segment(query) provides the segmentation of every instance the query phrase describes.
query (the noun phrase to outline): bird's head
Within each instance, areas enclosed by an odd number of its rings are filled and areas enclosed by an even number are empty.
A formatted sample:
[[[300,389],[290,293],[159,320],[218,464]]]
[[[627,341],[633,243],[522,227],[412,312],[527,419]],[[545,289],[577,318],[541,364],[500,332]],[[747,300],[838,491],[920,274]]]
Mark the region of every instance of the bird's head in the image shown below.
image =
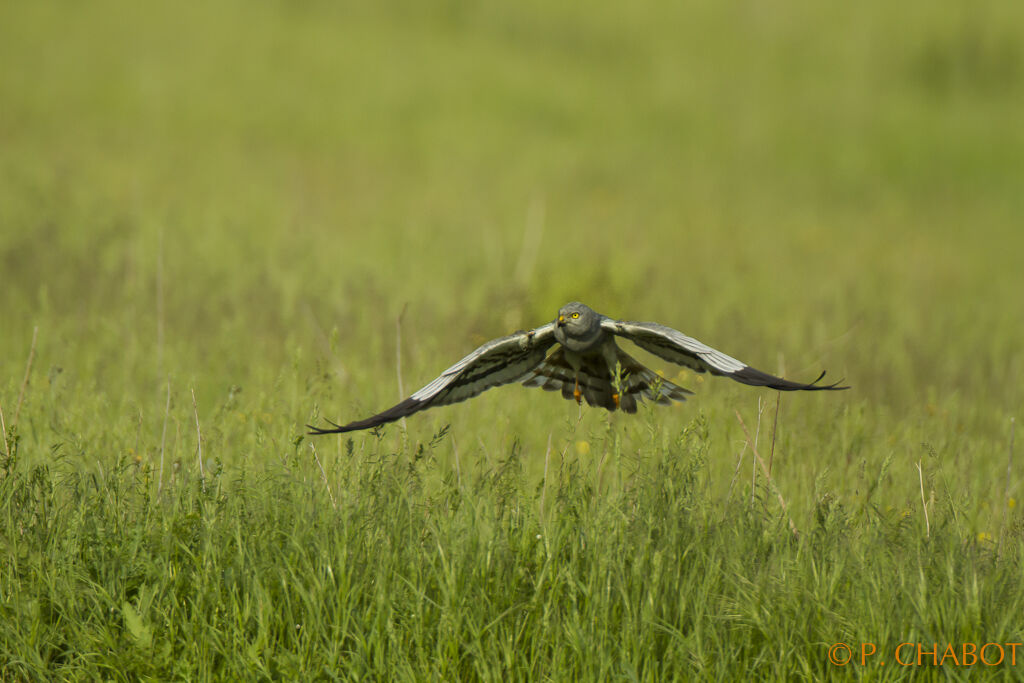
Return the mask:
[[[555,322],[555,334],[558,341],[565,343],[566,338],[573,339],[581,339],[593,337],[600,330],[601,316],[588,306],[578,302],[572,302],[565,305],[559,310]]]

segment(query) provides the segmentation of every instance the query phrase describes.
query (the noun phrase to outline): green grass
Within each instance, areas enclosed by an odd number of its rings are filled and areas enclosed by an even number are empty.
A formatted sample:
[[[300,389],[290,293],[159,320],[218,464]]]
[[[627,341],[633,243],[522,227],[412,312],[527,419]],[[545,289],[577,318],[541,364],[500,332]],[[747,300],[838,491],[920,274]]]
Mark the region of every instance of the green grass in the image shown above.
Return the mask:
[[[599,680],[798,679],[1019,678],[1022,664],[898,666],[893,651],[902,643],[1019,643],[1024,596],[1019,452],[1011,456],[1012,419],[1021,420],[1024,182],[1024,16],[1014,3],[981,3],[964,12],[930,3],[755,7],[705,2],[630,8],[522,2],[514,6],[216,2],[194,7],[109,1],[80,6],[44,1],[0,6],[0,401],[7,437],[0,451],[0,680],[106,679]],[[509,387],[369,433],[309,440],[306,422],[360,418],[399,399],[397,360],[407,394],[485,339],[543,323],[572,298],[614,317],[662,321],[763,369],[802,380],[824,369],[854,387],[843,394],[776,394],[684,373],[692,401],[628,416],[583,409],[548,393]],[[827,659],[833,643],[875,643],[878,655],[840,668]],[[772,471],[757,475],[738,412]],[[679,370],[637,353],[673,379]]]

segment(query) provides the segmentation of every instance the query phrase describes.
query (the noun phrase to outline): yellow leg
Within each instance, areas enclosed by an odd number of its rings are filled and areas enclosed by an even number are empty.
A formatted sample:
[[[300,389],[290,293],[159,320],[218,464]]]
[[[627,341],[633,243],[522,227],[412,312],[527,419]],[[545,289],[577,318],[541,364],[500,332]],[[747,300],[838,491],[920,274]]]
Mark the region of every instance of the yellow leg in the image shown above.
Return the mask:
[[[620,407],[620,395],[617,393],[613,393],[612,396],[615,407],[618,408]]]
[[[581,398],[582,394],[580,390],[578,380],[578,376],[575,381],[573,396],[579,405],[581,402]]]

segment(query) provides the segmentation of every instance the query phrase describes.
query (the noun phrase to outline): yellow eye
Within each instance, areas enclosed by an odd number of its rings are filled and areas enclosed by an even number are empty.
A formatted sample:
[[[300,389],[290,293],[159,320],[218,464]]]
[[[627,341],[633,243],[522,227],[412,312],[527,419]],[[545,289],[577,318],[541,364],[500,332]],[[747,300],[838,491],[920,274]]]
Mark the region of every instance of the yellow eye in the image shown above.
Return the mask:
[[[571,316],[574,320],[575,319],[579,318],[580,314],[578,312],[574,312]]]

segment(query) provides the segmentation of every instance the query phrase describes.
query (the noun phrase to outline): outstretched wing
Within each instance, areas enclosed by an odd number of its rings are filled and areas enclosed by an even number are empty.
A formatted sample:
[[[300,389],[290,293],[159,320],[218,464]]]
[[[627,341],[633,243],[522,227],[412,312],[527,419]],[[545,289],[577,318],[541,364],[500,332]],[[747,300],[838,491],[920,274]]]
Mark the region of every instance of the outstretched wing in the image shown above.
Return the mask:
[[[825,371],[814,381],[807,384],[790,381],[753,368],[676,330],[656,323],[620,321],[607,318],[602,320],[602,329],[627,339],[649,352],[671,362],[686,366],[698,372],[708,372],[712,374],[726,376],[744,384],[755,386],[764,386],[783,391],[804,390],[838,390],[850,388],[836,383],[824,385],[817,384],[824,377]]]
[[[347,432],[371,428],[394,421],[427,408],[455,403],[471,398],[492,387],[521,380],[543,360],[547,351],[555,342],[553,332],[554,324],[550,323],[533,330],[517,333],[487,342],[443,372],[440,376],[412,395],[391,408],[365,419],[339,425],[328,421],[330,428],[320,428],[309,425],[311,435]]]

